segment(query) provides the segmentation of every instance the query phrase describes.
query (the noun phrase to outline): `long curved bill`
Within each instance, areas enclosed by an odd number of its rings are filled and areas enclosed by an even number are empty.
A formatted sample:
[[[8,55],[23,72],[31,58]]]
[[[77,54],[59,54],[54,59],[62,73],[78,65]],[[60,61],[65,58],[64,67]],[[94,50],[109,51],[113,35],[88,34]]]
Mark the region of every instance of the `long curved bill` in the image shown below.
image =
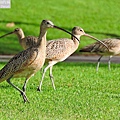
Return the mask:
[[[109,49],[107,45],[100,40],[90,35],[85,33],[84,36],[90,37],[90,38],[94,39],[104,45],[108,50],[109,52]]]
[[[11,33],[8,33],[4,35],[0,36],[0,38],[4,37],[8,35],[13,34],[13,32],[9,32]]]
[[[64,29],[54,25],[53,27],[63,31],[71,35],[77,39],[79,41],[80,41],[76,36]]]

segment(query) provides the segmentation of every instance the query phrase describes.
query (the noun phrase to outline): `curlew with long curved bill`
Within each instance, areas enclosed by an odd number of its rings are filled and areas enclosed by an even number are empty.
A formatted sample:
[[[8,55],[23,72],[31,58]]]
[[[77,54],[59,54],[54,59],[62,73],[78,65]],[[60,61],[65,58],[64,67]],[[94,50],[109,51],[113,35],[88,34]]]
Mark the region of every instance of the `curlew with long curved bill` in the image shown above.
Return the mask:
[[[97,64],[96,71],[98,71],[101,58],[104,56],[109,56],[108,65],[109,71],[110,69],[110,65],[111,61],[109,60],[113,57],[112,56],[120,54],[120,39],[114,39],[110,38],[102,40],[103,43],[106,44],[109,49],[109,52],[107,48],[106,50],[106,47],[98,42],[91,44],[81,49],[80,52],[88,52],[95,53],[99,55],[100,55],[100,59],[99,57]]]
[[[23,48],[24,50],[36,44],[37,44],[38,38],[39,37],[31,36],[26,36],[25,38],[25,35],[22,29],[21,28],[18,28],[14,29],[14,31],[8,33],[1,36],[0,37],[1,38],[2,38],[11,34],[16,34],[18,38],[20,44]]]
[[[85,36],[89,37],[96,40],[100,43],[104,45],[106,48],[107,49],[108,49],[106,45],[102,42],[96,38],[85,33],[83,29],[79,27],[74,27],[72,32],[75,36],[73,37],[72,35],[71,39],[65,38],[55,40],[51,40],[47,42],[47,47],[46,45],[47,49],[46,47],[47,50],[46,55],[46,62],[48,62],[48,66],[44,69],[44,72],[42,76],[42,79],[38,88],[39,91],[41,91],[42,82],[44,78],[45,74],[45,72],[46,72],[48,68],[50,68],[50,72],[49,75],[52,82],[53,87],[55,90],[55,87],[52,73],[52,69],[53,65],[61,61],[63,61],[73,53],[75,52],[73,51],[76,51],[79,45],[79,40],[80,36],[84,35]],[[30,36],[25,37],[25,36],[22,29],[21,28],[17,28],[12,32],[8,33],[0,37],[1,38],[8,35],[13,34],[13,33],[17,35],[19,39],[19,41],[22,47],[25,49],[29,48],[29,47],[34,45],[36,44],[38,39],[36,38],[38,37]],[[68,52],[67,50],[68,48]],[[54,59],[55,58],[57,59]]]
[[[72,34],[61,28],[54,25],[51,21],[47,20],[43,20],[41,23],[40,28],[40,33],[38,39],[37,44],[36,44],[21,52],[17,54],[12,58],[9,61],[0,71],[0,82],[6,81],[18,91],[19,91],[23,98],[24,102],[27,102],[28,100],[27,96],[26,95],[26,85],[28,81],[37,71],[41,69],[44,64],[46,56],[46,39],[47,29],[50,28],[54,28],[59,29],[68,33],[72,35]],[[11,78],[17,78],[19,77],[24,77],[25,79],[24,85],[23,86],[23,90],[22,90],[16,86],[12,83],[11,82]]]
[[[55,87],[52,71],[53,66],[59,62],[61,62],[65,60],[66,59],[77,50],[80,42],[80,40],[77,40],[80,39],[81,36],[86,36],[96,40],[102,44],[102,42],[100,41],[96,38],[90,35],[85,33],[83,29],[77,26],[73,28],[72,30],[72,34],[78,38],[79,39],[74,38],[76,37],[71,36],[71,39],[65,38],[58,39],[54,40],[51,40],[47,42],[46,55],[46,61],[48,62],[48,66],[44,69],[42,77],[42,81],[41,79],[39,86],[38,87],[38,91],[41,91],[42,83],[44,79],[45,74],[48,68],[50,68],[49,75],[52,82],[52,85],[55,90]],[[104,44],[107,50],[107,47],[103,42],[103,46]]]

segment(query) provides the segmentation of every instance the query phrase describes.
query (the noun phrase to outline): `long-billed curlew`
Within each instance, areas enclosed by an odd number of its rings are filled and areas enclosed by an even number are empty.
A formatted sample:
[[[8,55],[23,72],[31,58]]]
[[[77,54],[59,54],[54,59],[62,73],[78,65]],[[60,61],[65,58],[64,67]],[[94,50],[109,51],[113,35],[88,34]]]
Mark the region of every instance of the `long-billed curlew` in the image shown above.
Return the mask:
[[[97,39],[92,36],[89,35],[85,33],[83,29],[78,27],[74,27],[72,32],[75,36],[71,39],[63,38],[64,39],[51,40],[47,42],[47,47],[46,45],[47,49],[46,60],[48,62],[48,66],[44,69],[44,71],[41,82],[38,88],[39,91],[41,91],[42,82],[44,78],[45,74],[45,72],[46,72],[48,68],[50,68],[50,72],[49,74],[50,78],[52,81],[53,88],[55,89],[54,81],[53,80],[52,69],[53,65],[59,62],[64,60],[68,57],[78,48],[79,44],[79,40],[80,36],[84,35],[92,38],[95,39],[106,47],[106,49],[108,49],[106,45]],[[8,33],[0,37],[1,38],[10,34],[14,34],[13,33],[17,35],[19,39],[19,41],[22,47],[25,49],[30,48],[28,47],[32,46],[37,43],[37,37],[31,36],[29,36],[25,37],[25,36],[22,29],[21,28],[17,28],[12,32]],[[76,40],[75,38],[76,36]]]
[[[21,28],[18,28],[14,29],[14,31],[8,33],[1,36],[0,37],[1,38],[2,38],[8,35],[12,34],[16,34],[18,38],[20,44],[23,48],[24,50],[32,46],[37,44],[38,38],[39,37],[31,36],[27,36],[25,37],[23,30]],[[72,34],[64,29],[60,28],[62,30],[66,32],[67,32],[67,33],[72,35]],[[76,37],[77,40],[77,37],[73,35],[75,37]],[[101,42],[101,41],[100,40],[100,42]]]
[[[100,55],[101,55],[99,59],[98,60],[97,66],[96,69],[98,71],[101,58],[104,56],[109,56],[108,65],[109,71],[110,69],[110,60],[114,54],[115,55],[120,54],[120,39],[115,39],[107,38],[109,39],[105,39],[101,41],[106,44],[108,46],[109,50],[109,51],[105,48],[107,47],[103,47],[105,46],[97,42],[89,45],[81,49],[80,52],[90,52],[93,53],[91,52],[96,53]]]
[[[36,44],[37,44],[38,38],[38,37],[31,36],[27,36],[25,37],[23,30],[20,28],[15,28],[17,29],[13,29],[15,30],[13,31],[1,36],[0,37],[1,38],[11,34],[16,34],[18,38],[20,45],[24,48],[22,49],[26,49]]]
[[[11,59],[10,60],[0,71],[0,82],[7,80],[7,82],[11,85],[17,90],[20,92],[24,100],[24,102],[26,102],[28,101],[25,91],[26,93],[26,85],[28,81],[37,71],[41,69],[45,61],[46,53],[46,39],[47,29],[50,28],[54,28],[62,30],[72,35],[72,34],[63,29],[56,26],[50,21],[48,20],[43,20],[40,26],[40,33],[38,39],[37,44],[21,52],[16,55]],[[23,86],[23,90],[22,90],[16,86],[12,83],[11,83],[10,79],[15,77],[25,77],[26,79]]]
[[[55,89],[54,81],[52,71],[53,66],[57,63],[63,61],[67,58],[73,53],[76,51],[79,45],[79,42],[81,42],[72,36],[71,39],[65,38],[63,38],[55,40],[51,40],[47,42],[46,57],[46,61],[48,62],[48,66],[45,68],[42,76],[42,81],[41,79],[40,83],[38,87],[38,91],[41,91],[41,88],[44,77],[46,72],[48,68],[50,68],[49,75],[52,82],[53,88]],[[99,41],[98,39],[94,38],[94,37],[89,35],[85,33],[83,29],[79,27],[74,27],[72,30],[72,34],[76,36],[79,40],[82,35],[87,36],[96,40]]]

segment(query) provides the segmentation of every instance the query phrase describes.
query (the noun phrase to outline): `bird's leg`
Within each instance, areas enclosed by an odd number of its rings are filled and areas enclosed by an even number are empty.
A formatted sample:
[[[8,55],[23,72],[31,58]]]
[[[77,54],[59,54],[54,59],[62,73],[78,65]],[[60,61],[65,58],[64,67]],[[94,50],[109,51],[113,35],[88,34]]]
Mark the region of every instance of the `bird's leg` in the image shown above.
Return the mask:
[[[24,104],[26,102],[30,102],[29,101],[25,93],[26,92],[21,91],[21,94],[24,100]]]
[[[46,60],[44,64],[44,65],[40,70],[40,71],[43,75],[44,70],[46,66]]]
[[[39,85],[37,89],[39,91],[41,91],[42,82],[43,82],[45,74],[47,70],[50,66],[49,64],[44,70],[42,76],[42,80],[41,80]]]
[[[41,74],[42,73],[44,72],[44,68],[42,67],[40,70]]]
[[[55,89],[54,78],[52,72],[52,67],[54,66],[51,66],[50,69],[50,71],[49,75],[52,82],[52,85],[55,91],[56,87]]]
[[[42,77],[42,80],[41,80],[37,90],[40,91],[41,91],[42,83],[46,72],[48,68],[49,68],[58,62],[56,61],[49,61],[49,62],[48,66],[44,69]],[[52,80],[53,81],[52,84],[54,84],[54,81]],[[52,69],[51,68],[51,70],[52,70]]]
[[[108,69],[111,70],[110,65],[112,56],[109,56],[108,65]]]
[[[24,93],[25,91],[26,93],[26,87],[28,80],[32,77],[30,76],[27,78],[26,79],[22,88]]]
[[[101,57],[98,59],[96,71],[98,71],[99,66],[100,62],[100,61],[103,56],[99,56]]]
[[[7,79],[7,82],[17,90],[20,92],[23,98],[24,102],[29,102],[26,95],[21,89],[17,87],[13,84],[12,84],[10,80],[12,77],[11,75],[11,77]]]

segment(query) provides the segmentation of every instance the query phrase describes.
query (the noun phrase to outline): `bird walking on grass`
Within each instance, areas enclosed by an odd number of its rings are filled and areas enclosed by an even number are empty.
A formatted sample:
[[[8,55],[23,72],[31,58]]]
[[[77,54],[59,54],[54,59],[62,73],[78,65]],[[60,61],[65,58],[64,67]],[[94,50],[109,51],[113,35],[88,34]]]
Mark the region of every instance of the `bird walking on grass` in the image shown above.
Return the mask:
[[[26,85],[28,81],[37,71],[41,69],[44,64],[46,55],[46,39],[47,29],[50,28],[54,28],[62,30],[72,35],[72,34],[63,29],[56,26],[50,21],[48,20],[44,20],[41,22],[40,29],[40,33],[38,39],[37,44],[36,44],[21,52],[17,54],[12,58],[10,60],[0,71],[0,82],[6,81],[18,91],[20,92],[23,98],[24,102],[27,102],[28,100],[27,96],[26,95]],[[24,85],[22,90],[16,86],[12,83],[11,82],[11,78],[17,78],[19,77],[24,77],[25,79]]]
[[[2,38],[11,34],[16,34],[18,38],[20,44],[23,48],[24,50],[36,44],[37,44],[38,38],[39,37],[31,36],[26,36],[25,38],[25,35],[22,29],[20,28],[15,28],[17,29],[13,29],[15,30],[4,35],[0,36],[0,38]]]
[[[101,41],[108,46],[109,50],[109,52],[107,48],[106,50],[106,47],[98,42],[96,42],[85,47],[80,50],[80,52],[88,52],[95,53],[99,55],[101,55],[99,59],[98,60],[97,64],[96,71],[98,71],[101,58],[104,56],[109,56],[108,65],[109,71],[110,69],[110,65],[111,61],[110,61],[112,57],[112,56],[120,54],[120,39],[115,39],[107,38],[109,39],[105,39]]]
[[[67,58],[73,53],[76,51],[79,45],[79,40],[82,35],[90,37],[96,40],[100,43],[104,45],[106,48],[107,50],[107,46],[96,38],[85,33],[83,29],[79,27],[74,27],[72,31],[72,32],[75,36],[72,35],[71,39],[65,38],[63,38],[55,40],[51,40],[47,41],[46,50],[46,61],[48,64],[48,65],[44,70],[42,77],[42,79],[38,88],[38,91],[41,91],[41,88],[44,77],[46,72],[49,67],[50,69],[49,75],[52,82],[53,88],[55,89],[54,81],[52,71],[53,65],[54,65],[59,62],[63,61]],[[24,50],[25,49],[26,49],[36,44],[38,39],[36,38],[38,37],[30,36],[25,37],[25,36],[22,29],[21,28],[17,28],[12,32],[8,33],[0,37],[1,38],[3,37],[14,33],[15,34],[18,36],[19,40],[20,43]]]
[[[65,38],[58,39],[54,40],[51,40],[47,42],[46,55],[46,60],[48,63],[47,67],[45,68],[43,72],[42,79],[40,82],[39,86],[38,87],[38,91],[41,91],[42,83],[44,79],[45,74],[48,68],[49,69],[50,69],[49,73],[50,79],[51,79],[53,88],[55,89],[54,79],[53,77],[52,70],[53,66],[59,62],[61,62],[68,58],[68,57],[76,51],[79,45],[80,41],[81,40],[79,40],[81,36],[87,36],[91,38],[96,40],[102,44],[101,41],[100,41],[96,38],[85,33],[83,29],[77,26],[72,29],[72,34],[78,38],[77,40],[75,37],[71,36],[71,39]],[[104,47],[107,47],[104,43],[102,43],[106,46]]]

